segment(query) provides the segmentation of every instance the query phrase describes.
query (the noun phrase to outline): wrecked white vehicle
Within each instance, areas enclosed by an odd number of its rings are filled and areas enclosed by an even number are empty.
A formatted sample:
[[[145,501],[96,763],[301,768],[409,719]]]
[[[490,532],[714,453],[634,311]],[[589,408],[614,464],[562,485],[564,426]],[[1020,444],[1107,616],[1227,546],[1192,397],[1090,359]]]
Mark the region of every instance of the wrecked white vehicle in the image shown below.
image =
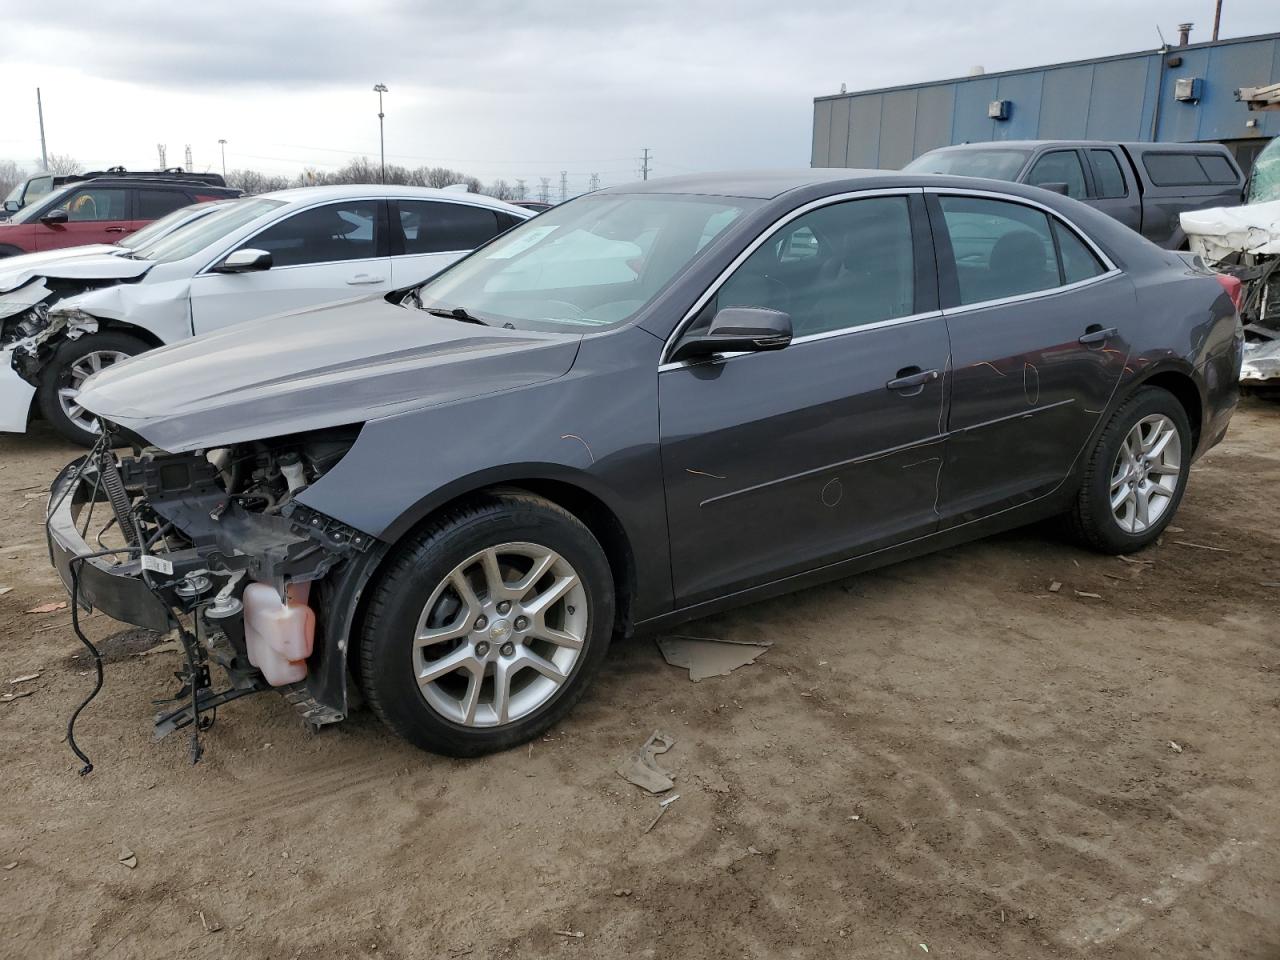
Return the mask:
[[[413,187],[352,185],[288,190],[229,202],[142,247],[133,237],[126,253],[110,248],[49,259],[17,257],[0,265],[0,431],[24,432],[33,415],[40,415],[68,439],[90,446],[99,434],[96,422],[76,401],[84,382],[96,372],[140,353],[240,322],[412,285],[428,278],[470,250],[533,215],[531,211],[480,195]]]
[[[1243,206],[1205,210],[1181,214],[1182,224],[1192,251],[1219,272],[1234,277],[1242,284],[1238,304],[1247,339],[1240,377],[1241,388],[1258,395],[1273,398],[1280,398],[1280,138],[1258,157],[1250,184],[1249,203]]]

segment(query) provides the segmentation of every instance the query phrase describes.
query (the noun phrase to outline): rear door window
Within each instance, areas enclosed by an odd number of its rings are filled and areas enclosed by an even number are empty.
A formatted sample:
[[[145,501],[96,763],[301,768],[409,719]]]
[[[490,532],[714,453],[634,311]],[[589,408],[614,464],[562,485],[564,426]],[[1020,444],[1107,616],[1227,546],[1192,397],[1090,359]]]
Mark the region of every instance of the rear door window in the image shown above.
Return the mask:
[[[134,219],[152,221],[191,204],[191,199],[184,193],[174,190],[150,189],[137,189],[136,194],[136,213]]]
[[[1109,199],[1126,197],[1128,191],[1124,176],[1114,153],[1110,150],[1094,149],[1087,152],[1094,181],[1096,199]]]
[[[1084,173],[1077,150],[1059,150],[1046,153],[1036,161],[1026,179],[1027,184],[1040,186],[1050,183],[1065,183],[1067,187],[1067,195],[1076,199],[1084,199],[1086,194]]]
[[[941,196],[939,200],[954,255],[960,302],[964,305],[1000,299],[1052,288],[1061,283],[1053,238],[1048,216],[1040,210],[1009,202],[973,197]]]
[[[403,248],[406,255],[466,251],[477,247],[507,229],[494,210],[468,204],[437,201],[403,200],[397,201],[399,209],[399,227],[403,234]]]
[[[368,259],[377,257],[376,232],[378,200],[347,201],[324,205],[299,212],[268,228],[242,244],[242,248],[266,250],[272,254],[273,266],[291,266]]]
[[[1211,181],[1195,155],[1190,153],[1148,153],[1143,156],[1143,165],[1152,183],[1158,186],[1181,186],[1204,185]]]

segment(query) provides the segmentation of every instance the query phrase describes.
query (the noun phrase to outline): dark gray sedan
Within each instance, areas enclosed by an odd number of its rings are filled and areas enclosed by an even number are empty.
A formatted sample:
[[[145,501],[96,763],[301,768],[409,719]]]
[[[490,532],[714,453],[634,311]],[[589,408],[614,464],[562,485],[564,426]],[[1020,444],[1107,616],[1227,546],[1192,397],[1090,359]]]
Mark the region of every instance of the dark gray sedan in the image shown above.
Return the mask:
[[[274,685],[315,725],[345,718],[354,685],[390,728],[422,748],[462,756],[506,748],[539,734],[569,710],[600,667],[613,634],[653,629],[1061,514],[1093,548],[1123,554],[1151,544],[1175,515],[1193,460],[1222,439],[1234,406],[1243,337],[1229,282],[1072,199],[1011,183],[873,172],[806,170],[657,180],[580,197],[515,228],[416,289],[236,327],[145,354],[89,380],[79,402],[103,420],[105,442],[55,480],[49,522],[52,556],[78,603],[153,629],[181,628],[188,664],[183,699],[161,721],[162,732],[189,724],[223,700]],[[212,686],[212,665],[224,667],[226,687]]]

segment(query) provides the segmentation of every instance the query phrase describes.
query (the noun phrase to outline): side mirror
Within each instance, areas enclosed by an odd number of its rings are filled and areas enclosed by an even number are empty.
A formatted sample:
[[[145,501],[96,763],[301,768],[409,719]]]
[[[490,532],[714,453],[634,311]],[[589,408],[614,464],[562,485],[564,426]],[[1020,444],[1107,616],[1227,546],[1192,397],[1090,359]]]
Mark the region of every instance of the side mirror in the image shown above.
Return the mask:
[[[7,213],[14,213],[20,210],[22,206],[18,200],[5,200],[3,204],[3,210]]]
[[[792,335],[792,324],[790,316],[783,312],[770,309],[749,307],[728,307],[718,311],[705,333],[686,337],[677,346],[670,358],[672,362],[709,357],[716,354],[736,352],[758,352],[782,349],[791,343]]]
[[[1069,185],[1064,182],[1044,182],[1037,185],[1043,189],[1066,196],[1069,195]]]
[[[40,217],[41,222],[49,225],[66,223],[69,219],[68,211],[64,208],[56,208],[47,212]]]
[[[225,273],[241,273],[267,270],[272,267],[272,254],[265,250],[250,248],[242,248],[232,252],[225,257],[222,262],[212,268],[214,272]]]

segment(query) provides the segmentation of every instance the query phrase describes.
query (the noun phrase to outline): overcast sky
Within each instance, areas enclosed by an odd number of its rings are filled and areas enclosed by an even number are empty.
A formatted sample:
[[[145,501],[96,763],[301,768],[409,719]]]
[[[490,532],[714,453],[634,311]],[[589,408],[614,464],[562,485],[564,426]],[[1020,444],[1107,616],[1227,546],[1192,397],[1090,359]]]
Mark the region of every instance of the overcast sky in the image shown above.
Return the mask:
[[[34,87],[42,87],[49,151],[71,154],[89,166],[155,167],[157,142],[167,144],[169,165],[181,164],[185,144],[191,144],[197,169],[219,169],[218,138],[227,139],[227,165],[295,175],[305,166],[335,167],[354,155],[378,156],[376,81],[386,83],[386,146],[388,162],[451,165],[487,180],[525,178],[533,195],[540,177],[550,177],[557,193],[560,171],[567,170],[571,194],[582,191],[594,171],[605,185],[635,179],[642,147],[652,149],[654,176],[709,169],[808,165],[814,95],[964,75],[974,64],[997,70],[1155,48],[1158,26],[1174,41],[1178,21],[1195,21],[1194,41],[1210,38],[1213,0],[988,0],[982,3],[844,0],[645,0],[545,0],[541,2],[402,0],[228,0],[197,4],[128,0],[120,4],[64,0],[56,5],[7,3],[0,28],[0,155],[29,165],[40,155]],[[1280,0],[1224,0],[1223,37],[1280,31]]]

